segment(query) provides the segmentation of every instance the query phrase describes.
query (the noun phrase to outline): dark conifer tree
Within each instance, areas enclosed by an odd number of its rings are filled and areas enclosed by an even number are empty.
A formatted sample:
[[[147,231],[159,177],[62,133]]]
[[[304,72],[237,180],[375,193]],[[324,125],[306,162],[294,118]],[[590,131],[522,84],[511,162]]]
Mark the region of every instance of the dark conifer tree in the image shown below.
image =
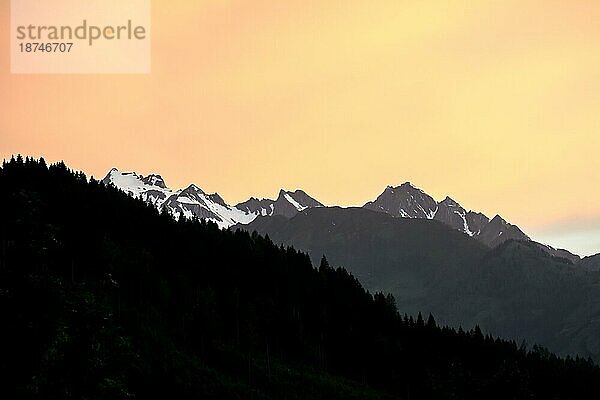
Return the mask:
[[[322,272],[327,271],[331,269],[330,265],[325,255],[323,255],[320,262],[319,269]]]
[[[434,328],[436,327],[436,323],[434,318],[432,314],[430,312],[427,322],[427,327],[430,328]]]
[[[423,327],[424,325],[424,321],[421,312],[419,312],[417,318],[417,326],[419,327]]]

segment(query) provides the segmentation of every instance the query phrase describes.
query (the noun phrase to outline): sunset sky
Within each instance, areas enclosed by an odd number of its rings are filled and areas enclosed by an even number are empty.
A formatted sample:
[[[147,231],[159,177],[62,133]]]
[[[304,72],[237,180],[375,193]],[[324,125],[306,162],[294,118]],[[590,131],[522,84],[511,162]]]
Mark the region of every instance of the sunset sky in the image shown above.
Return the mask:
[[[70,166],[100,178],[112,167],[144,173],[159,172],[173,189],[193,182],[210,192],[219,192],[230,204],[252,197],[274,197],[280,188],[301,188],[326,204],[361,205],[374,198],[387,186],[410,181],[440,200],[448,194],[467,208],[505,217],[536,239],[583,254],[600,253],[600,4],[599,0],[481,1],[248,0],[242,1],[155,0],[152,4],[152,73],[147,75],[11,75],[9,55],[10,1],[0,0],[0,159],[16,153],[45,157],[49,161],[65,160]]]

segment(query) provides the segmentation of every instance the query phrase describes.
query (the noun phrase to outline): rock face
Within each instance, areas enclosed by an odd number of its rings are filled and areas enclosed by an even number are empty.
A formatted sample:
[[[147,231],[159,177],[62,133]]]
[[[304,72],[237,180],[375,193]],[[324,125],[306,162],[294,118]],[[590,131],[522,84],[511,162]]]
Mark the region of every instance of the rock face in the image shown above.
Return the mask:
[[[467,217],[468,213],[462,206],[449,197],[447,197],[438,204],[438,208],[434,218],[435,219],[445,224],[470,236],[473,236],[479,233],[480,229],[472,231],[473,227],[470,225]],[[483,216],[486,220],[487,220],[487,217]]]
[[[507,222],[497,214],[489,223],[484,226],[477,238],[480,241],[490,247],[495,247],[508,239],[529,241],[530,238],[522,232],[520,228]]]
[[[256,214],[262,216],[268,216],[281,215],[290,218],[294,216],[299,212],[307,208],[324,207],[322,204],[301,190],[297,190],[293,192],[280,190],[277,200],[251,198],[245,202],[237,204],[235,207],[243,211]]]
[[[366,203],[364,208],[376,211],[384,212],[396,217],[411,218],[420,218],[433,219],[436,213],[438,206],[435,200],[423,191],[414,186],[409,182],[396,187],[388,186],[384,191],[375,201]]]
[[[478,212],[469,211],[466,215],[467,223],[469,229],[473,235],[473,236],[478,237],[481,233],[483,229],[489,222],[489,218],[482,213]]]
[[[259,199],[252,197],[250,199],[244,202],[237,204],[235,207],[243,211],[250,213],[254,213],[261,216],[272,216],[274,212],[274,201],[267,199]]]
[[[162,189],[167,189],[167,187],[163,179],[160,175],[152,174],[145,177],[141,177],[141,181],[146,184],[152,186],[156,186]]]

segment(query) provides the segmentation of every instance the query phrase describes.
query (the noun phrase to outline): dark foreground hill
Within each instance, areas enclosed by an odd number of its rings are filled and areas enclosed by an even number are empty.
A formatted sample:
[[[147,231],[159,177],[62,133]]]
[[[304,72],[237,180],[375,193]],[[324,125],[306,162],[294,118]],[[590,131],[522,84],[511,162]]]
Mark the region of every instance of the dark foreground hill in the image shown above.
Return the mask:
[[[398,218],[360,208],[320,208],[306,210],[291,219],[281,218],[259,218],[244,228],[269,235],[275,243],[284,243],[308,252],[315,261],[324,253],[333,265],[343,265],[370,291],[382,290],[393,294],[401,311],[411,313],[433,313],[439,322],[453,326],[471,327],[477,325],[485,332],[511,339],[539,343],[562,355],[576,354],[600,360],[600,273],[571,262],[566,259],[552,256],[535,242],[507,240],[492,250],[469,237],[435,220]]]
[[[47,168],[44,163],[18,159],[4,165],[0,171],[0,378],[0,398],[87,399],[144,399],[148,398],[211,399],[583,399],[600,390],[600,368],[582,359],[559,359],[540,347],[527,351],[510,342],[483,336],[478,328],[468,332],[436,327],[434,319],[400,317],[391,296],[369,294],[346,270],[331,268],[325,260],[315,269],[306,254],[274,245],[268,238],[240,231],[221,231],[213,224],[184,220],[176,222],[142,202],[70,171],[62,164]]]

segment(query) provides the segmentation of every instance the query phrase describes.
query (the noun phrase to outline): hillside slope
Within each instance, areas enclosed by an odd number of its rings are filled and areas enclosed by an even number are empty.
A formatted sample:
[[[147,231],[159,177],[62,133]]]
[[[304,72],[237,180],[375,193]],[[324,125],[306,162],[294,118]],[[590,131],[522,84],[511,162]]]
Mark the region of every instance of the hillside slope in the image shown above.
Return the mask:
[[[471,327],[478,324],[484,331],[516,340],[541,343],[562,354],[578,354],[600,359],[600,273],[589,271],[565,259],[551,256],[535,242],[508,240],[491,249],[463,234],[435,220],[396,218],[383,213],[362,209],[321,208],[303,211],[291,219],[274,219],[260,218],[248,225],[238,227],[268,235],[275,243],[284,243],[308,252],[314,261],[326,253],[332,264],[344,266],[371,291],[381,290],[392,293],[401,309],[410,313],[433,313],[441,322],[455,326]]]

